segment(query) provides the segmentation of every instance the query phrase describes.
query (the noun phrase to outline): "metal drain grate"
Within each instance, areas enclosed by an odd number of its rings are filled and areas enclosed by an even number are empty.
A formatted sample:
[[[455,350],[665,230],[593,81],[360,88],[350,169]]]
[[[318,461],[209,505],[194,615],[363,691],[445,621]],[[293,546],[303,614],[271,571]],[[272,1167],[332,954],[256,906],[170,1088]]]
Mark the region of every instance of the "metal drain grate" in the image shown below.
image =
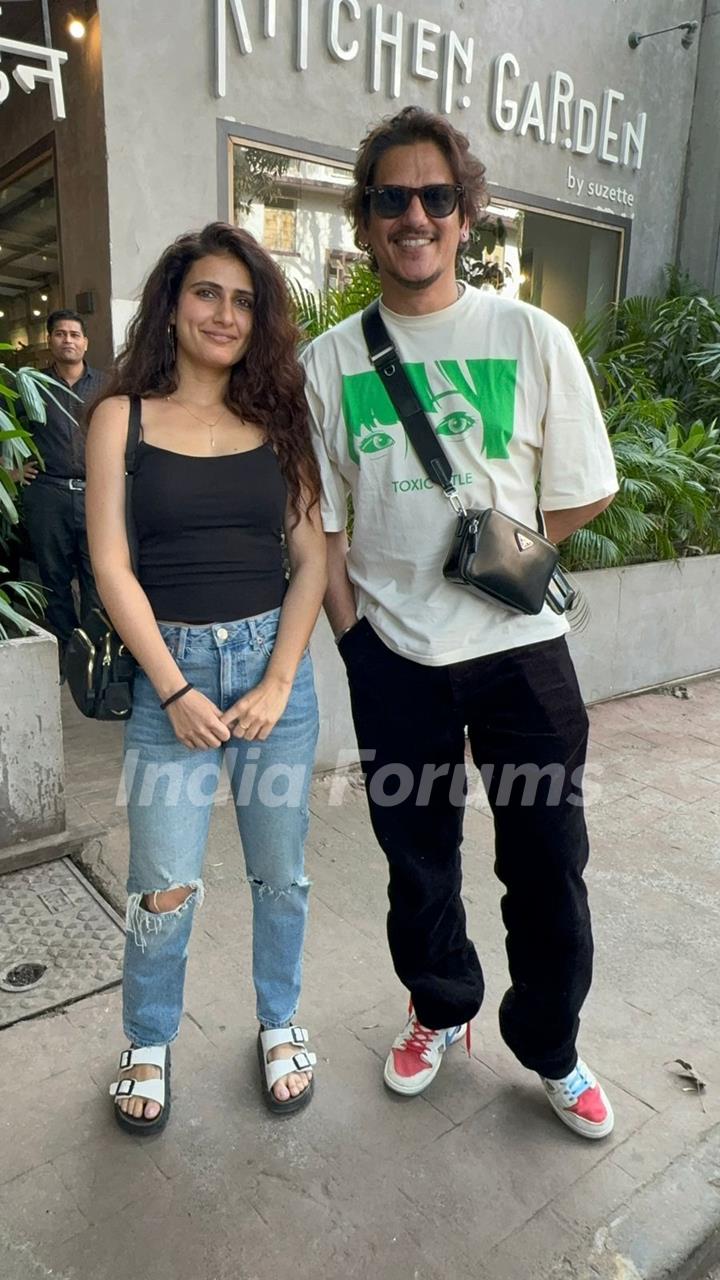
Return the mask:
[[[0,876],[0,1027],[7,1026],[119,983],[121,974],[124,933],[123,922],[67,858]]]

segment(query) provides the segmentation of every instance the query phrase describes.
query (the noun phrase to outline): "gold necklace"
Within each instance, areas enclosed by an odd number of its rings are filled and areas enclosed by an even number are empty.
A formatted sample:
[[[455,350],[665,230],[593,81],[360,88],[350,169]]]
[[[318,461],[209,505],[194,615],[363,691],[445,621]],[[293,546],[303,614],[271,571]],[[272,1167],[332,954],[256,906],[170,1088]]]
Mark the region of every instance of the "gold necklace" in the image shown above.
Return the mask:
[[[181,400],[175,395],[175,402],[179,404],[187,413],[203,425],[208,427],[210,435],[210,446],[213,451],[215,448],[214,428],[223,416],[226,411],[226,407],[224,404],[220,413],[213,422],[209,422],[195,413]],[[171,398],[169,395],[165,397],[166,402],[170,402]]]

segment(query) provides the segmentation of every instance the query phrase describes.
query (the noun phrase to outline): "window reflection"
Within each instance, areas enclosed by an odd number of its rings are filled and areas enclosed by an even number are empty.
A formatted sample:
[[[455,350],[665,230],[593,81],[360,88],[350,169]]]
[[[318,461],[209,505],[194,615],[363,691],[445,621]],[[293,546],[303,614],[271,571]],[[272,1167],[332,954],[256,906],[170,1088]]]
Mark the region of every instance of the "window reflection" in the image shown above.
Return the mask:
[[[233,146],[234,222],[250,231],[277,259],[289,279],[312,291],[343,287],[351,266],[363,257],[355,247],[351,227],[342,209],[342,199],[352,179],[350,167],[237,142]]]
[[[47,361],[47,344],[46,321],[48,314],[59,305],[59,255],[53,157],[48,156],[39,163],[10,179],[0,187],[0,341],[11,344],[13,351],[6,353],[6,363],[14,367],[20,364],[42,367]]]
[[[623,238],[622,228],[525,207],[494,196],[481,225],[476,228],[460,269],[471,284],[538,305],[572,327],[586,318],[592,318],[617,297]],[[354,265],[366,258],[356,250],[351,228],[342,208],[343,197],[352,180],[351,166],[328,162],[297,152],[291,154],[271,145],[256,146],[238,139],[233,140],[233,215],[237,224],[246,227],[276,258],[290,281],[313,293],[345,287]]]

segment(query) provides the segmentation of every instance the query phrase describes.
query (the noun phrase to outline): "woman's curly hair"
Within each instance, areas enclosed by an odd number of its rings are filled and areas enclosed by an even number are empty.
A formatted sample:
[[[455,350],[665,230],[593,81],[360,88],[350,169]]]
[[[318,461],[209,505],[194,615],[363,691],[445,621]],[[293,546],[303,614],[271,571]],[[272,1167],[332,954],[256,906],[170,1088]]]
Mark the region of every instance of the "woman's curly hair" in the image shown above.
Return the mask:
[[[231,372],[225,400],[227,407],[245,421],[259,426],[275,451],[288,488],[289,502],[296,521],[319,500],[320,474],[310,438],[304,388],[304,374],[297,358],[298,332],[292,320],[288,293],[283,274],[269,255],[247,231],[222,222],[212,222],[200,231],[181,235],[164,251],[145,283],[139,308],[129,325],[126,343],[116,360],[108,380],[92,409],[110,396],[165,397],[176,391],[178,383],[174,349],[169,326],[188,270],[193,263],[209,255],[230,254],[246,267],[254,284],[253,327],[248,347]]]

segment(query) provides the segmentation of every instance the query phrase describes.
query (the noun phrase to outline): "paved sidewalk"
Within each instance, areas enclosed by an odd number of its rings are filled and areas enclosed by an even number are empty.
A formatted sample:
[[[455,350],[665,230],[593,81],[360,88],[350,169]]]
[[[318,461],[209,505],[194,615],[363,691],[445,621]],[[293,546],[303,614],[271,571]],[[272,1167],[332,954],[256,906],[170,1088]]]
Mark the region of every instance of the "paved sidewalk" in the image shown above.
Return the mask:
[[[486,807],[477,797],[468,813],[465,841],[465,901],[487,975],[487,1002],[475,1024],[471,1060],[456,1046],[424,1097],[403,1101],[382,1089],[382,1063],[389,1042],[403,1023],[406,996],[393,975],[385,944],[385,868],[370,831],[358,779],[319,779],[314,788],[307,871],[314,881],[303,1012],[319,1057],[315,1104],[297,1120],[272,1121],[258,1099],[249,949],[249,903],[230,805],[215,810],[206,869],[207,902],[198,915],[191,953],[184,1027],[174,1052],[173,1116],[165,1136],[142,1143],[122,1135],[113,1124],[106,1088],[120,1048],[120,992],[106,993],[0,1033],[0,1276],[5,1280],[146,1280],[269,1280],[281,1274],[303,1280],[545,1280],[643,1280],[693,1272],[687,1261],[720,1216],[720,679],[689,684],[687,699],[658,692],[593,708],[590,824],[594,850],[589,875],[597,945],[596,981],[585,1011],[581,1050],[611,1092],[617,1131],[603,1143],[582,1142],[554,1118],[535,1079],[517,1065],[500,1040],[495,1011],[507,983],[498,886],[492,874],[492,829]],[[109,829],[87,852],[94,876],[121,907],[127,829],[117,804],[119,731],[84,721],[67,709],[67,767],[73,821],[98,821]],[[676,1057],[690,1062],[707,1084],[701,1098],[673,1070]],[[705,1277],[717,1258],[697,1254]]]

